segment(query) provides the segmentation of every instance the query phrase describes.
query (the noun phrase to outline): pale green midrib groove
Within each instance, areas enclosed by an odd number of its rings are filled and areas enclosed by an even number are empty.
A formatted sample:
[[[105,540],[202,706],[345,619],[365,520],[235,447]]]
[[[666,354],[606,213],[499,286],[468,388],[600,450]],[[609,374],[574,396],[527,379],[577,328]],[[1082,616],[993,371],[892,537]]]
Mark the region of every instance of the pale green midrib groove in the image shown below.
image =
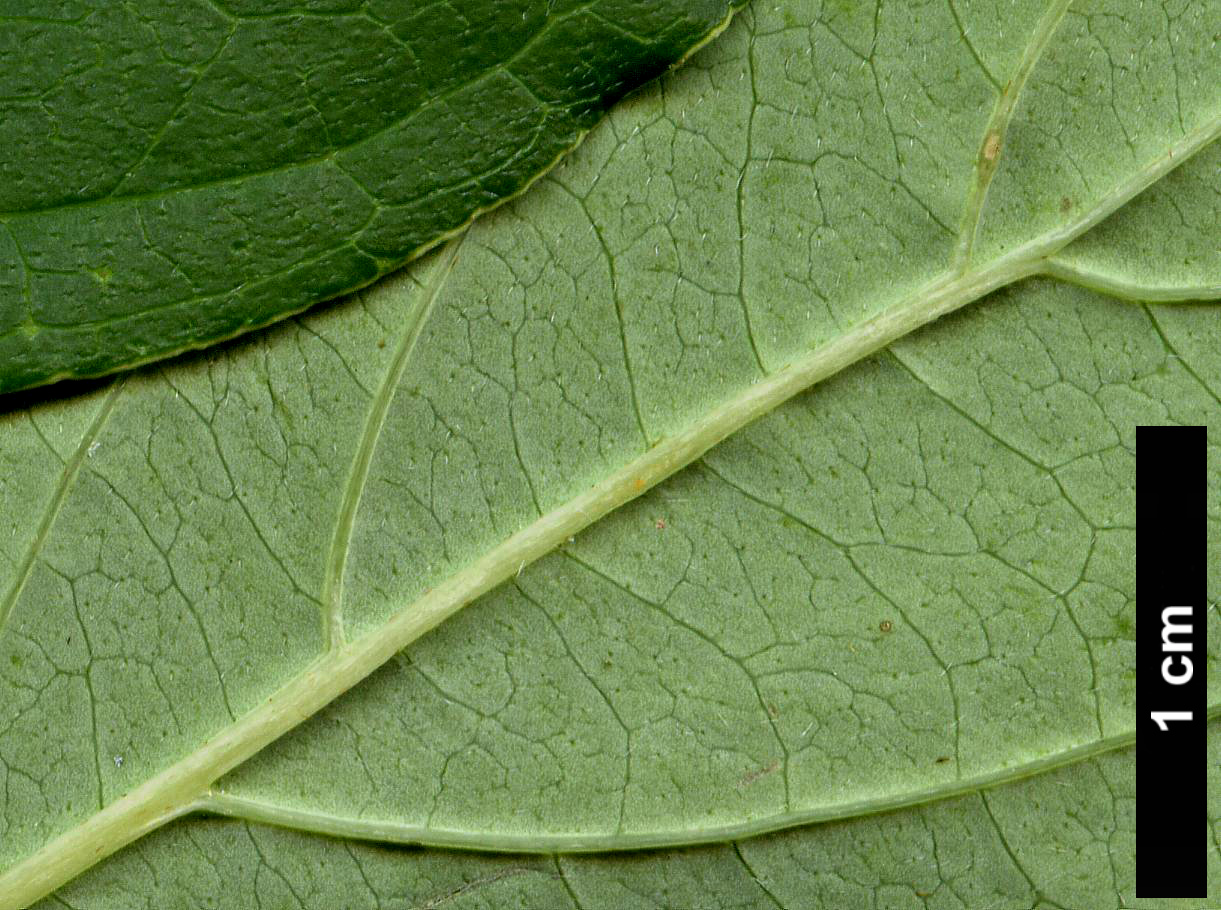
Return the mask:
[[[1056,752],[1030,761],[927,787],[866,799],[776,814],[738,824],[706,828],[636,833],[519,835],[439,829],[434,827],[335,816],[322,812],[298,809],[224,793],[213,793],[196,803],[193,810],[264,824],[338,837],[432,847],[520,853],[598,852],[674,848],[738,840],[804,825],[846,820],[902,809],[909,809],[1022,780],[1133,745],[1136,739],[1134,730]],[[1221,716],[1221,704],[1209,706],[1209,720]]]
[[[1024,50],[1014,73],[1004,87],[989,118],[975,163],[961,222],[958,244],[954,252],[953,262],[956,270],[964,271],[969,268],[975,243],[981,224],[984,204],[999,163],[1009,125],[1030,76],[1067,12],[1072,0],[1053,0],[1045,10]],[[994,149],[991,158],[987,153],[990,146]]]
[[[1081,266],[1053,256],[1046,261],[1041,273],[1046,276],[1081,286],[1087,289],[1125,300],[1144,303],[1171,303],[1221,300],[1221,282],[1195,285],[1186,284],[1180,285],[1149,283],[1141,283],[1109,275],[1095,269]]]
[[[431,310],[454,265],[464,235],[450,242],[438,255],[426,284],[418,289],[413,307],[407,315],[400,342],[370,404],[364,427],[345,487],[328,556],[322,596],[328,648],[334,649],[346,641],[342,607],[343,581],[356,516],[380,436],[398,385],[402,377]]]
[[[82,465],[89,455],[89,451],[109,419],[125,380],[119,380],[112,385],[76,449],[65,464],[58,483],[43,513],[42,519],[15,572],[13,582],[0,604],[0,630],[4,629],[10,614],[25,587],[37,561],[37,557],[59,513],[68,492],[73,486]]]
[[[954,275],[949,272],[890,308],[745,389],[678,434],[665,439],[582,494],[536,520],[409,605],[402,607],[380,628],[323,655],[263,703],[193,752],[0,875],[0,910],[21,910],[136,838],[179,815],[195,804],[218,778],[315,713],[380,667],[385,661],[457,611],[616,508],[633,499],[705,453],[711,447],[800,392],[930,322],[1012,282],[1040,273],[1050,256],[1221,134],[1220,117],[1189,135],[1102,198],[1097,207],[1075,221],[996,260],[977,273]]]

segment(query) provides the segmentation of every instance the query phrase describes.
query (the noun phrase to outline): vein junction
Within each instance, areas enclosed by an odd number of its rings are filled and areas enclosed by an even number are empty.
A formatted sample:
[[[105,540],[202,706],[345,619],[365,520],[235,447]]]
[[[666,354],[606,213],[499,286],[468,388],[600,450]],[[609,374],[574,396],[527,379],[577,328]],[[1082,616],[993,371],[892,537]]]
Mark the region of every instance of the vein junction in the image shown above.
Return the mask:
[[[55,888],[96,861],[178,815],[201,807],[250,814],[271,812],[210,791],[216,780],[350,689],[409,644],[484,593],[509,580],[526,565],[557,548],[569,538],[699,458],[717,443],[798,393],[928,323],[999,288],[1038,273],[1088,283],[1090,276],[1072,275],[1055,258],[1056,252],[1215,137],[1221,124],[1187,136],[1174,149],[1114,189],[1098,206],[1055,232],[988,264],[962,269],[961,263],[970,263],[970,243],[960,261],[896,305],[777,369],[644,452],[582,493],[554,507],[393,616],[377,630],[349,639],[342,612],[343,584],[355,516],[389,404],[428,311],[456,253],[456,243],[446,254],[401,340],[388,380],[372,394],[366,430],[346,484],[340,522],[329,551],[323,601],[330,647],[309,667],[257,708],[240,717],[197,750],[109,805],[0,877],[0,893],[20,907]],[[985,161],[1002,153],[992,128],[980,153]],[[977,211],[963,237],[976,235]],[[977,182],[980,208],[988,184]],[[298,818],[300,825],[324,825],[324,821]]]

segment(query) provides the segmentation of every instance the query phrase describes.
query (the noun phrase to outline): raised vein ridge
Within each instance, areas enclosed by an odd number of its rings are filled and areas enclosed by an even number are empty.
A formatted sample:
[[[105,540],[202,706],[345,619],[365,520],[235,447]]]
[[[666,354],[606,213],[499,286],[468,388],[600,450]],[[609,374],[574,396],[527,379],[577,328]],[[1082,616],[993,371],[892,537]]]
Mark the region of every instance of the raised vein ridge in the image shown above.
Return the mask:
[[[1006,767],[878,799],[867,799],[802,810],[785,812],[733,825],[668,831],[620,833],[601,835],[489,835],[484,832],[452,830],[373,819],[346,817],[319,811],[296,808],[220,792],[210,793],[194,805],[195,810],[261,823],[339,837],[442,848],[473,849],[506,852],[592,852],[670,848],[742,839],[801,825],[844,820],[904,808],[909,808],[1019,781],[1057,768],[1131,746],[1135,741],[1135,731],[1127,731]],[[1209,719],[1221,717],[1221,703],[1209,706]]]
[[[0,631],[4,627],[32,572],[38,556],[59,513],[68,492],[74,485],[82,465],[90,453],[90,449],[98,438],[109,419],[126,381],[121,379],[112,385],[77,447],[62,469],[60,479],[43,514],[37,530],[20,562],[14,575],[13,583],[0,602]]]
[[[564,541],[686,466],[733,433],[800,392],[930,322],[1008,284],[1043,271],[1049,257],[1218,136],[1221,131],[1221,117],[1195,131],[1107,194],[1097,206],[1061,228],[1034,240],[974,272],[944,274],[893,307],[861,323],[838,338],[812,350],[709,411],[681,432],[664,439],[584,492],[534,521],[410,604],[402,606],[381,628],[327,651],[263,703],[194,751],[0,875],[0,910],[16,910],[40,898],[115,851],[199,804],[216,780],[343,694],[412,642]]]
[[[977,158],[963,214],[958,242],[953,255],[953,266],[959,270],[966,270],[970,264],[975,241],[979,231],[984,203],[999,162],[1008,128],[1019,100],[1037,63],[1063,20],[1072,0],[1052,0],[1037,24],[1014,73],[1001,91],[995,107],[987,125]]]
[[[356,516],[379,438],[396,391],[431,309],[453,267],[462,238],[450,242],[440,253],[430,272],[428,280],[417,292],[389,367],[377,389],[368,409],[365,425],[346,485],[328,558],[323,590],[322,601],[326,616],[325,624],[329,645],[332,649],[341,646],[346,639],[343,621],[343,579]]]

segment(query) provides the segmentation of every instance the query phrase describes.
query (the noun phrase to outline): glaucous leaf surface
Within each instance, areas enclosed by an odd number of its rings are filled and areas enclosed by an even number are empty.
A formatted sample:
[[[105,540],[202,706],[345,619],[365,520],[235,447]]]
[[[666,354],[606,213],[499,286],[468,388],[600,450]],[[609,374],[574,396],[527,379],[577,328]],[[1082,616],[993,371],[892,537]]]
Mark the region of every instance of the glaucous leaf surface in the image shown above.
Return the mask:
[[[931,801],[968,831],[990,797],[962,795],[1040,773],[1122,775],[1132,734],[1133,454],[1136,423],[1217,423],[1221,332],[1213,305],[1133,303],[1216,297],[1216,180],[1221,108],[1216,12],[1186,3],[1174,18],[1146,5],[980,4],[903,9],[787,3],[753,9],[683,70],[623,104],[551,178],[406,274],[242,344],[118,380],[70,400],[42,396],[4,417],[0,501],[4,795],[0,884],[33,900],[143,832],[192,809],[351,837],[542,852],[693,844]],[[1131,819],[1102,803],[1120,784],[1079,787],[1092,812],[1113,814],[1110,859],[1064,867],[1062,834],[1030,821],[997,905],[1113,906],[1129,880]],[[180,845],[201,829],[238,863],[246,827],[189,821],[161,838]],[[666,854],[641,854],[642,894],[665,888]],[[866,850],[874,877],[889,883],[896,858]],[[475,597],[479,601],[433,634],[399,651]],[[496,876],[473,859],[468,878]]]
[[[62,378],[99,375],[239,334],[373,281],[467,224],[476,214],[515,194],[575,144],[613,102],[681,58],[725,24],[729,0],[453,0],[442,4],[413,0],[137,0],[38,0],[0,7],[0,114],[5,140],[0,147],[0,393]]]

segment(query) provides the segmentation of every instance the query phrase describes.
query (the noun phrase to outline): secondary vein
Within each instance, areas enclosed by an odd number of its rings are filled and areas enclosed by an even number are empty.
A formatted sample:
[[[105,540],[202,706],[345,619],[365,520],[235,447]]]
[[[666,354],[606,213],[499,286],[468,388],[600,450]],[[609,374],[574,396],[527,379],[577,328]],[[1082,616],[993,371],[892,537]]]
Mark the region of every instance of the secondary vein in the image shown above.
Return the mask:
[[[1043,271],[1045,275],[1114,297],[1135,302],[1166,303],[1216,300],[1221,299],[1221,282],[1194,284],[1176,284],[1153,281],[1139,282],[1130,278],[1111,275],[1091,266],[1054,257],[1049,259]]]
[[[725,438],[802,391],[928,323],[1006,285],[1041,272],[1050,256],[1221,134],[1220,117],[1192,133],[1105,195],[1095,209],[971,273],[947,273],[910,295],[905,301],[859,324],[839,338],[814,349],[732,397],[675,435],[668,437],[587,490],[531,523],[416,600],[396,611],[382,627],[327,651],[264,702],[189,754],[0,875],[0,910],[18,910],[41,898],[107,856],[193,807],[221,777],[336,699],[426,632],[613,510],[629,502],[695,460]]]
[[[440,291],[453,268],[464,234],[446,245],[438,255],[427,281],[421,288],[407,317],[402,335],[385,374],[372,399],[338,512],[337,521],[328,556],[322,599],[329,645],[333,649],[343,644],[346,638],[343,621],[343,578],[360,501],[367,482],[373,459],[391,404],[416,344]]]
[[[985,130],[964,210],[958,244],[953,256],[953,266],[961,272],[969,267],[976,238],[981,224],[983,207],[990,185],[995,174],[1007,131],[1018,102],[1038,61],[1064,18],[1071,0],[1055,0],[1048,7],[1039,21],[1025,49],[1016,69],[1001,93]]]
[[[427,825],[407,824],[397,821],[340,816],[320,810],[302,809],[227,793],[211,793],[196,804],[195,809],[250,821],[341,837],[446,848],[542,853],[658,849],[749,838],[795,826],[852,818],[927,804],[978,790],[1000,786],[1133,745],[1134,730],[1049,753],[1021,763],[878,798],[847,801],[798,811],[787,811],[730,825],[663,831],[611,832],[604,834],[517,835],[440,829]],[[1221,704],[1210,708],[1210,718],[1221,713]]]
[[[109,419],[126,380],[118,380],[111,387],[76,449],[64,466],[59,481],[43,514],[37,530],[19,564],[11,586],[0,603],[0,629],[3,629],[33,570],[39,554],[62,507],[68,492],[73,486],[82,465],[89,455],[89,451]]]

